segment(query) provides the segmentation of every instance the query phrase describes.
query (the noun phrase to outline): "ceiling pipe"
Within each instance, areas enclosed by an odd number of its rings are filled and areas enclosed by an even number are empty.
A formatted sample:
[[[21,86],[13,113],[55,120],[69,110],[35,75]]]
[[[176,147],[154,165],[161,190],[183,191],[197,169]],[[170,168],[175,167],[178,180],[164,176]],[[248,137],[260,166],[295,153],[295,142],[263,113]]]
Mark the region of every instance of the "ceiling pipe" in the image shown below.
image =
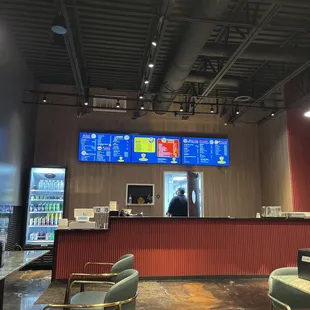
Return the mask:
[[[202,94],[204,96],[208,96],[216,86],[218,83],[226,74],[244,52],[250,45],[260,30],[260,26],[268,24],[269,22],[276,13],[278,9],[278,6],[273,4],[269,6],[269,7],[264,13],[261,17],[257,25],[251,30],[243,41],[238,47],[231,57],[227,61],[220,71],[217,74],[215,78],[211,81]],[[202,100],[197,100],[196,105],[200,103]]]
[[[291,80],[310,67],[310,59],[309,61],[303,64],[298,68],[295,70],[290,74],[280,81],[278,82],[262,95],[254,101],[252,102],[251,106],[248,107],[240,111],[239,115],[234,116],[234,118],[230,120],[232,124],[234,122],[246,112],[252,106],[258,105],[258,104],[266,99],[271,95],[277,90]]]
[[[211,35],[216,27],[217,26],[213,24],[197,23],[199,22],[191,24],[182,40],[175,56],[171,63],[169,68],[164,78],[164,80],[156,99],[153,104],[153,109],[155,110],[168,111],[171,105],[171,102],[164,102],[168,100],[172,101],[175,97],[177,92],[182,86],[188,76],[197,57],[203,48],[204,45]],[[224,12],[226,12],[230,0],[206,0],[200,2],[201,4],[197,8],[195,14],[205,18],[224,19]],[[165,113],[157,113],[161,115]]]
[[[79,63],[76,50],[73,36],[71,26],[71,24],[66,6],[64,0],[60,0],[60,9],[65,21],[67,32],[64,36],[64,39],[66,48],[70,62],[72,70],[73,75],[77,89],[77,91],[80,95],[84,95],[85,88],[84,88],[81,70],[80,69]]]
[[[268,0],[264,2],[274,3],[273,4],[283,5],[294,6],[301,7],[310,8],[310,4],[309,0],[293,0],[295,1],[289,0]]]
[[[300,63],[308,61],[310,58],[310,50],[303,48],[283,47],[271,45],[265,45],[251,44],[240,56],[239,58],[249,60],[268,61],[283,62]],[[200,55],[208,57],[221,58],[230,58],[234,53],[237,49],[239,45],[235,44],[230,44],[208,43],[204,48],[200,54]]]
[[[207,83],[211,82],[215,75],[214,73],[204,73],[192,71],[189,75],[185,80],[185,82],[203,83]],[[239,87],[242,81],[242,79],[238,77],[234,76],[225,76],[218,84],[218,86],[237,88]]]

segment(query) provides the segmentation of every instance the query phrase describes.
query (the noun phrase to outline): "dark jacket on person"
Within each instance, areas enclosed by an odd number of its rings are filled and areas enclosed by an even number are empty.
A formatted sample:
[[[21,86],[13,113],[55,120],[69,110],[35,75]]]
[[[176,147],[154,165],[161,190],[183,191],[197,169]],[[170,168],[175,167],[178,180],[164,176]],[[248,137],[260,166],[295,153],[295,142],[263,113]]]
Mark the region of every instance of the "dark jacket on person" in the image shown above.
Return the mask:
[[[188,205],[187,198],[184,196],[186,195],[178,195],[174,197],[173,197],[169,205],[168,212],[172,216],[188,216]]]

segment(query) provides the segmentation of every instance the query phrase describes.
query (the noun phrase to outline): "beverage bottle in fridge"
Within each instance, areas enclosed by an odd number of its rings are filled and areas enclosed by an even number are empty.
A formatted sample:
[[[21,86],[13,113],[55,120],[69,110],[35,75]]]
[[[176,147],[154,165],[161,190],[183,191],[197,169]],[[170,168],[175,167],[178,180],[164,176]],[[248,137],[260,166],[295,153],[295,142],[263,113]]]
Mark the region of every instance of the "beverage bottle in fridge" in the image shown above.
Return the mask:
[[[54,215],[52,214],[50,214],[50,222],[49,220],[50,226],[54,225]]]
[[[60,209],[60,203],[57,203],[55,209],[55,211],[59,211]]]
[[[51,233],[46,233],[45,238],[45,240],[49,240],[50,234]]]
[[[60,190],[62,190],[63,192],[64,188],[64,182],[62,181],[60,181]]]
[[[59,221],[58,214],[55,214],[54,220],[55,224],[53,225],[58,225],[59,223]]]
[[[57,179],[55,182],[55,191],[59,191],[59,182]]]
[[[29,225],[32,226],[33,226],[34,222],[34,218],[30,217],[30,220]]]

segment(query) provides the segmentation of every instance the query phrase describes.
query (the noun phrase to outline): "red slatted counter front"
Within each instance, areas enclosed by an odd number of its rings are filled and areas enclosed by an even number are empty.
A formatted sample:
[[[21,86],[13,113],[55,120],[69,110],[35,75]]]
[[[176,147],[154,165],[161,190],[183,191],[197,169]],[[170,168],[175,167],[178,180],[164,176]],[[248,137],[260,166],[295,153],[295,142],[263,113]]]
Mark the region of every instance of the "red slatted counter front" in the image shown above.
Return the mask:
[[[276,268],[286,266],[296,266],[298,249],[310,247],[310,221],[306,220],[264,219],[202,219],[144,218],[111,218],[109,231],[83,230],[61,230],[57,232],[56,241],[56,255],[53,273],[53,279],[66,279],[71,272],[82,272],[84,263],[88,261],[115,262],[121,255],[132,252],[135,256],[135,267],[139,272],[141,276],[160,277],[219,275],[266,275]]]

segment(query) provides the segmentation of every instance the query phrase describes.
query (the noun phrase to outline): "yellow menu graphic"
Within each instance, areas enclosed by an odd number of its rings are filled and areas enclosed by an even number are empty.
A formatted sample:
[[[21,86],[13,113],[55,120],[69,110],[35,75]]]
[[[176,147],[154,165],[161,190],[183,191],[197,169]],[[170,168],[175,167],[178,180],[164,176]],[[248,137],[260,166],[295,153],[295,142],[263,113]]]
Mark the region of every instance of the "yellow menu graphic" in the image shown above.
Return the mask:
[[[134,152],[137,153],[155,153],[155,146],[156,148],[155,142],[155,138],[136,137],[134,139]]]

